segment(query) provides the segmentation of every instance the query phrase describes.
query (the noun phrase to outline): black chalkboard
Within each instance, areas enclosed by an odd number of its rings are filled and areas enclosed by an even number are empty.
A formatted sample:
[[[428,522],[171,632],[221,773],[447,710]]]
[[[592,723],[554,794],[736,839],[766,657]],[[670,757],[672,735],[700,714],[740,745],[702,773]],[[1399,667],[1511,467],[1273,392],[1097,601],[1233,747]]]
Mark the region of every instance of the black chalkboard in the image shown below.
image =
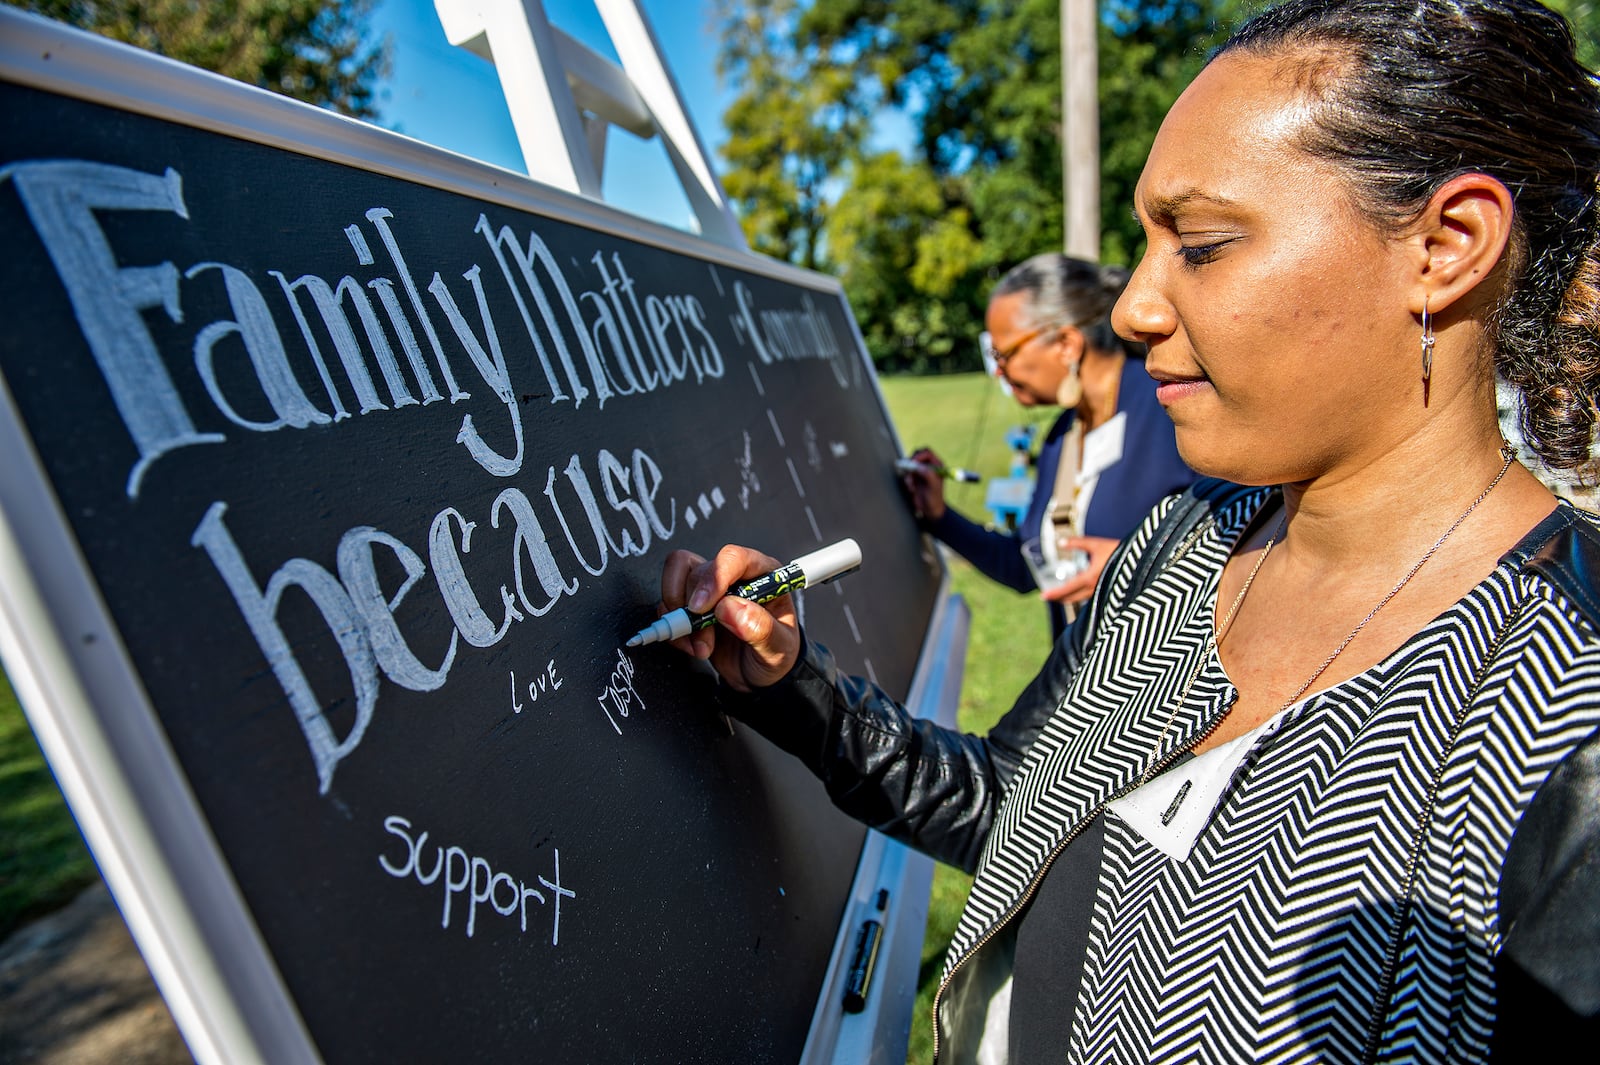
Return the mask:
[[[653,614],[663,556],[742,540],[787,557],[851,535],[866,556],[861,573],[802,596],[806,629],[850,669],[906,693],[941,577],[895,492],[893,436],[838,286],[736,253],[693,254],[623,224],[597,226],[9,81],[0,83],[0,287],[6,306],[0,370],[18,424],[38,465],[71,534],[54,551],[80,558],[143,689],[102,714],[136,714],[147,704],[312,1042],[326,1061],[794,1061],[805,1039],[863,837],[800,768],[710,709],[706,674],[667,648],[620,649]]]

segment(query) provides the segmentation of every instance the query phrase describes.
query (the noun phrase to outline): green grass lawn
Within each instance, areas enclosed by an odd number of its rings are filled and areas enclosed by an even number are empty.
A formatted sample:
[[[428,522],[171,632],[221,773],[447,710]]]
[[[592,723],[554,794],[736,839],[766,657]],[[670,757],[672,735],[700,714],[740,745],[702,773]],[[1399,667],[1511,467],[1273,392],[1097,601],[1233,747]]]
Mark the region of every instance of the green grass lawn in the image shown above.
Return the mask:
[[[94,880],[98,873],[6,677],[0,672],[0,940],[29,919],[63,905]]]
[[[98,875],[5,676],[0,673],[0,939],[27,920],[64,904]],[[930,378],[884,379],[882,389],[906,449],[930,445],[950,464],[973,468],[987,477],[1005,475],[1011,462],[1005,439],[1007,426],[1032,422],[1042,432],[1054,411],[1026,412],[1000,393],[992,380],[978,374]],[[962,560],[952,560],[952,589],[965,597],[973,613],[958,722],[965,731],[985,732],[1004,712],[1048,651],[1049,635],[1045,609],[1035,596],[1015,593],[984,578]],[[941,866],[936,873],[923,959],[923,976],[908,1060],[925,1063],[931,1056],[929,1010],[940,961],[968,889],[968,877]],[[984,521],[984,485],[950,485],[949,503],[975,520]]]
[[[944,377],[888,378],[880,383],[905,449],[931,446],[946,463],[971,468],[988,477],[1006,475],[1011,461],[1005,433],[1009,425],[1034,424],[1041,435],[1058,410],[1026,411],[1000,392],[992,379],[978,373]],[[958,722],[963,730],[983,734],[998,720],[1043,661],[1051,643],[1046,610],[1035,594],[1020,594],[986,579],[965,561],[951,555],[952,589],[966,599],[972,614]],[[907,1062],[922,1063],[932,1060],[931,1008],[943,955],[966,897],[971,878],[942,864],[935,871],[916,1008],[912,1023]],[[984,485],[954,485],[947,490],[947,502],[975,521],[985,521]]]

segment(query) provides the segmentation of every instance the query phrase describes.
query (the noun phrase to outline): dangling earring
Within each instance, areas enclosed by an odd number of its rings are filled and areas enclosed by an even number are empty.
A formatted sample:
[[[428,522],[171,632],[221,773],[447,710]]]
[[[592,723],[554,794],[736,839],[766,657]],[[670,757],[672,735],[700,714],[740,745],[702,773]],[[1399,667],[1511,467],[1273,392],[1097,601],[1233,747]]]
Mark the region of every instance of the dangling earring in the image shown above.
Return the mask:
[[[1058,385],[1056,397],[1058,405],[1065,409],[1075,408],[1082,398],[1083,390],[1080,374],[1081,352],[1080,359],[1074,360],[1068,364],[1066,374]],[[1065,344],[1065,327],[1060,327],[1057,332],[1056,344]]]
[[[1428,407],[1431,387],[1431,372],[1435,341],[1427,298],[1425,294],[1422,315],[1421,349],[1422,355],[1422,381],[1424,389],[1424,405]]]
[[[1079,363],[1074,361],[1069,366],[1066,374],[1058,386],[1056,397],[1058,405],[1065,409],[1071,409],[1076,407],[1082,398],[1083,388],[1079,373]]]

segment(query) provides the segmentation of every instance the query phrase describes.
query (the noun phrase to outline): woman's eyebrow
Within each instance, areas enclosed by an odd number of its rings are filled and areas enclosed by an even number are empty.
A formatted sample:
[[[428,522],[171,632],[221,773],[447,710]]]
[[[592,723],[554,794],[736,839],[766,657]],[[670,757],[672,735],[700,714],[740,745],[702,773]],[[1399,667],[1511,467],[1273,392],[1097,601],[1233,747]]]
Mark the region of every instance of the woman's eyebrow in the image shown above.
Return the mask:
[[[1191,187],[1180,192],[1168,195],[1152,196],[1147,199],[1144,206],[1147,214],[1154,222],[1169,223],[1185,208],[1195,204],[1200,204],[1213,207],[1231,208],[1237,206],[1236,202],[1228,198],[1204,192],[1197,187]]]

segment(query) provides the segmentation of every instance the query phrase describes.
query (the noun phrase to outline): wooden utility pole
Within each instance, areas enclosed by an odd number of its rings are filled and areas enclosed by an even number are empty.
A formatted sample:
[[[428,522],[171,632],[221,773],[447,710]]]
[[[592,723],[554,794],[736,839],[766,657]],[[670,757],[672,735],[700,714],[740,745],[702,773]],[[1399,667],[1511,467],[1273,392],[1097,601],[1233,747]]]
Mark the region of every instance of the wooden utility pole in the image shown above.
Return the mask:
[[[1099,255],[1099,189],[1100,181],[1098,103],[1097,0],[1061,0],[1062,120],[1063,205],[1064,251],[1069,255],[1097,261]]]

